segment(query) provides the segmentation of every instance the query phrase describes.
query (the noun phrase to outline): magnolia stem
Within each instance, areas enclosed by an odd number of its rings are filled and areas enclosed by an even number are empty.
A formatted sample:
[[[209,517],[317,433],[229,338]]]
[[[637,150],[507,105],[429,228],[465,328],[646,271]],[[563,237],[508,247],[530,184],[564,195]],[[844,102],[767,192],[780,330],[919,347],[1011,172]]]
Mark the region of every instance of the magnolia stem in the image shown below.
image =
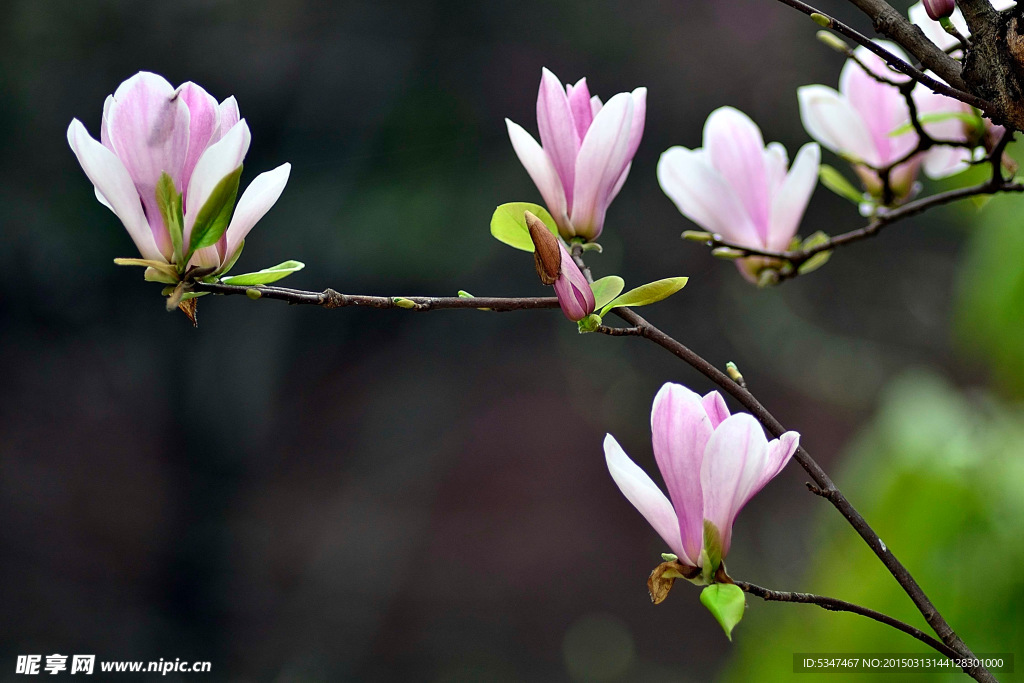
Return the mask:
[[[772,601],[814,604],[826,610],[848,612],[861,615],[906,633],[951,659],[961,658],[960,653],[913,626],[882,613],[853,603],[829,597],[808,593],[776,591],[743,581],[733,581],[742,591],[761,598],[766,601]]]

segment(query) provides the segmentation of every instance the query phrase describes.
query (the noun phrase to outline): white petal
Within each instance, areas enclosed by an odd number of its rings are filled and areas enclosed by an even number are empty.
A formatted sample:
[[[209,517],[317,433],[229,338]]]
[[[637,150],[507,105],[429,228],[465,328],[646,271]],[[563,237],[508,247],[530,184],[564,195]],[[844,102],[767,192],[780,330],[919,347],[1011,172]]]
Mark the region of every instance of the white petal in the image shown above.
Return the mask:
[[[193,172],[184,198],[185,206],[184,211],[185,225],[183,244],[188,245],[190,241],[191,231],[198,213],[209,197],[213,190],[221,180],[240,166],[248,149],[251,137],[244,118],[230,130],[221,140],[207,148],[198,161]]]
[[[673,147],[662,154],[657,167],[657,174],[661,187],[683,214],[706,230],[748,246],[762,247],[758,234],[744,207],[732,188],[707,161],[702,150],[691,150],[681,147]]]
[[[122,162],[112,152],[90,136],[81,122],[76,119],[69,126],[67,134],[69,143],[89,179],[94,185],[98,197],[119,217],[143,258],[161,261],[167,260],[158,248],[151,229],[142,208],[141,202],[134,184]]]
[[[798,95],[801,119],[808,134],[823,146],[836,153],[844,153],[874,165],[880,164],[879,155],[870,132],[860,115],[847,99],[831,88],[821,85],[811,85],[798,88]]]
[[[779,251],[786,250],[797,231],[804,212],[817,183],[820,163],[820,149],[816,143],[807,143],[799,151],[791,169],[772,201],[772,212],[770,233],[767,245],[770,250]]]
[[[286,163],[270,171],[262,173],[251,182],[238,201],[230,224],[226,231],[227,245],[225,260],[229,260],[241,242],[256,223],[266,214],[279,198],[289,178],[291,167],[291,163]]]
[[[608,469],[615,482],[625,496],[644,517],[670,548],[682,561],[693,566],[697,566],[696,559],[688,557],[682,547],[677,517],[672,505],[664,494],[644,471],[632,461],[613,437],[609,433],[604,439],[604,448]]]

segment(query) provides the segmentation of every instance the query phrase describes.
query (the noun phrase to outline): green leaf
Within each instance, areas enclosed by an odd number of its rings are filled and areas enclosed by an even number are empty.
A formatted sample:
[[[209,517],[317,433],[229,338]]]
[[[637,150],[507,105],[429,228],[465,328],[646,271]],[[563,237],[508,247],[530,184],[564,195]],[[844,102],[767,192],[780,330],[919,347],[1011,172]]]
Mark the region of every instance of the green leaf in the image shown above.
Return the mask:
[[[619,295],[624,287],[624,280],[620,277],[612,275],[604,277],[590,284],[596,300],[595,310],[602,307]]]
[[[603,318],[613,308],[629,306],[633,307],[646,305],[660,301],[672,295],[684,287],[688,281],[688,277],[674,277],[660,280],[646,284],[631,290],[619,296],[603,307],[600,313]]]
[[[700,596],[700,601],[711,613],[722,627],[731,642],[731,632],[742,619],[745,607],[745,596],[742,590],[734,584],[724,583],[716,583],[704,588]]]
[[[923,125],[957,119],[972,126],[976,126],[978,118],[976,114],[964,112],[938,112],[918,116],[919,123]],[[887,134],[891,137],[896,137],[915,130],[912,122],[907,122]]]
[[[578,330],[580,334],[589,333],[594,332],[602,323],[602,317],[596,314],[591,314],[578,321]]]
[[[304,264],[297,261],[289,260],[275,266],[255,272],[232,276],[228,276],[221,279],[221,283],[235,285],[260,285],[272,283],[281,279],[304,268]]]
[[[704,551],[708,560],[701,565],[709,579],[715,575],[722,561],[722,540],[720,530],[710,521],[705,519],[703,523],[703,537]]]
[[[825,187],[840,196],[858,205],[863,201],[863,193],[851,184],[849,180],[833,167],[828,165],[822,164],[819,169],[819,176],[822,183]]]
[[[182,241],[184,219],[183,214],[182,195],[177,190],[169,173],[163,172],[157,184],[155,192],[158,206],[165,225],[170,235],[173,250],[174,260],[178,267],[179,271],[183,272],[185,266],[183,262]]]
[[[802,275],[809,273],[819,268],[827,263],[831,256],[833,250],[828,250],[817,253],[799,266],[798,273]],[[801,249],[808,250],[828,242],[829,238],[827,234],[821,231],[817,231],[806,239],[800,246]]]
[[[548,211],[543,207],[535,204],[522,202],[505,203],[497,207],[492,216],[490,227],[491,233],[498,240],[510,246],[524,251],[533,252],[534,246],[525,221],[525,212],[529,211],[538,217],[554,235],[558,236],[557,225]]]
[[[204,205],[200,208],[191,232],[188,254],[184,260],[188,261],[196,250],[213,245],[220,239],[229,224],[237,196],[242,167],[241,165],[218,182]]]

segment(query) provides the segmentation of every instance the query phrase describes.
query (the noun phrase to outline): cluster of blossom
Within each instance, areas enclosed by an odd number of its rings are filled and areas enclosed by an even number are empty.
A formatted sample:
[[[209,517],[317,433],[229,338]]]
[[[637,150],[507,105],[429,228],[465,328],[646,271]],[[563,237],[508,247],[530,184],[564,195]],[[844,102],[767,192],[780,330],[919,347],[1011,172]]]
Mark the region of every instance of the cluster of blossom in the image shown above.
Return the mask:
[[[841,70],[838,90],[824,85],[808,85],[798,90],[801,120],[812,141],[801,147],[791,165],[786,149],[776,141],[765,145],[760,128],[747,115],[732,107],[718,108],[707,117],[701,148],[672,147],[662,154],[656,170],[660,185],[682,214],[704,229],[742,247],[773,252],[789,250],[818,179],[822,146],[849,162],[863,185],[865,202],[876,205],[904,202],[915,190],[918,171],[937,179],[966,169],[975,148],[988,144],[995,130],[967,105],[917,86],[909,89],[906,77],[889,69],[876,54],[860,46]],[[147,278],[170,284],[223,276],[236,260],[245,236],[278,199],[289,177],[289,163],[257,176],[236,202],[238,179],[251,136],[232,96],[220,103],[193,82],[175,88],[159,75],[142,72],[125,81],[105,102],[98,142],[76,118],[68,128],[68,141],[102,202],[120,218],[143,258],[126,260],[147,266]],[[608,468],[619,487],[671,549],[682,577],[712,584],[731,545],[732,526],[740,509],[786,465],[798,447],[799,435],[790,431],[769,443],[759,423],[748,414],[731,415],[717,391],[702,397],[681,386],[667,383],[656,396],[651,419],[654,454],[670,494],[667,498],[608,434],[604,444]],[[542,196],[554,225],[548,226],[530,212],[525,217],[543,281],[553,285],[564,314],[575,322],[594,314],[598,299],[568,248],[599,239],[609,206],[625,183],[644,131],[647,89],[614,95],[606,104],[591,94],[585,78],[568,86],[544,68],[536,106],[540,143],[518,124],[505,120],[512,146]],[[911,8],[911,16],[941,47],[954,48],[957,43],[931,19],[949,17],[953,4],[937,1]],[[742,276],[756,282],[762,269],[774,266],[769,257],[739,259]],[[891,54],[907,59],[897,45],[879,42]],[[918,125],[932,140],[922,145]],[[911,120],[911,101],[918,115],[917,127]]]

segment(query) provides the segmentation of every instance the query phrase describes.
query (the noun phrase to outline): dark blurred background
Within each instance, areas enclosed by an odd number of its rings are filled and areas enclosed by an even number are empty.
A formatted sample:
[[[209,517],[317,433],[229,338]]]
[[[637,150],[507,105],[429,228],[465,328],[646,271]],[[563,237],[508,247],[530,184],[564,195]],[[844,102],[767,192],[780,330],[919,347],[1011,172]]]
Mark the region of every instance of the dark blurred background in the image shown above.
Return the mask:
[[[646,132],[627,184],[609,212],[601,254],[589,258],[596,275],[621,274],[629,285],[675,275],[691,276],[686,290],[644,314],[720,366],[735,360],[762,401],[804,441],[978,651],[1011,651],[1023,642],[1020,523],[1024,289],[1019,203],[997,200],[980,214],[970,205],[933,212],[838,253],[824,269],[773,290],[759,290],[679,233],[693,227],[659,190],[654,171],[659,154],[673,144],[698,147],[706,114],[726,103],[744,110],[793,154],[807,139],[798,119],[796,86],[837,81],[842,58],[817,42],[808,18],[769,0],[586,2],[167,2],[18,0],[0,12],[0,126],[0,387],[0,679],[13,679],[16,654],[93,653],[101,659],[210,660],[213,680],[739,680],[789,679],[793,651],[918,650],[916,641],[855,617],[754,600],[731,645],[686,584],[654,608],[644,583],[664,547],[607,476],[600,440],[609,431],[651,473],[650,401],[665,380],[707,391],[710,383],[662,350],[636,339],[581,336],[556,311],[511,313],[327,310],[236,298],[202,298],[197,329],[164,310],[158,287],[111,259],[137,255],[119,221],[96,200],[64,137],[73,116],[97,136],[104,97],[139,69],[198,83],[219,99],[235,94],[254,134],[243,181],[289,160],[294,170],[281,200],[252,233],[236,273],[298,258],[307,266],[283,285],[368,294],[544,295],[528,256],[493,241],[487,225],[496,204],[540,199],[507,140],[504,116],[536,134],[535,98],[543,65],[569,83],[583,76],[602,98],[643,85],[650,89]],[[793,464],[741,514],[728,564],[734,576],[785,590],[823,590],[883,607],[923,627],[906,598],[826,504],[803,490],[804,474]],[[856,209],[819,186],[802,230],[836,233],[861,225]],[[868,30],[842,3],[826,7]]]

